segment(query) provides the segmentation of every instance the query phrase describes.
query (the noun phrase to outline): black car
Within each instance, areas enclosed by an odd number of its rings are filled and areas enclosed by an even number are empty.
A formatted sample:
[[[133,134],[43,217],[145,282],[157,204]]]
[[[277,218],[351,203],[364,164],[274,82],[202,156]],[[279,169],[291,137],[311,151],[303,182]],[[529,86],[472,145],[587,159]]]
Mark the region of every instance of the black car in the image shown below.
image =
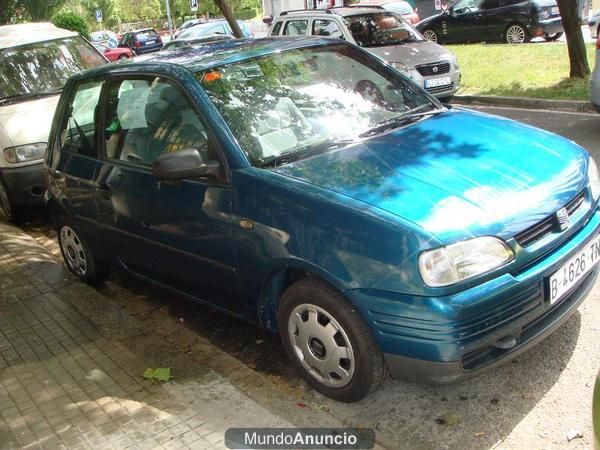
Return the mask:
[[[119,47],[128,47],[137,55],[157,51],[161,49],[163,45],[160,35],[152,28],[146,28],[127,32],[123,35],[119,43]]]
[[[459,42],[484,42],[502,41],[508,43],[524,43],[535,37],[543,37],[549,41],[557,40],[563,33],[562,23],[556,0],[458,0],[442,13],[428,18],[416,25],[417,29],[429,40],[442,43]]]

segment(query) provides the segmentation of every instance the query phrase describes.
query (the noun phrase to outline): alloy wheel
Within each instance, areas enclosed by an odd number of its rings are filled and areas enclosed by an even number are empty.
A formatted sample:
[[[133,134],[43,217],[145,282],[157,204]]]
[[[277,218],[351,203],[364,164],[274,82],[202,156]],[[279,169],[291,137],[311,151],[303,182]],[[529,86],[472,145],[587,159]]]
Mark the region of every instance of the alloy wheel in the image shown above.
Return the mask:
[[[428,29],[423,32],[423,37],[432,42],[437,43],[438,40],[437,35],[433,30]]]
[[[524,28],[519,25],[512,25],[507,29],[506,34],[506,39],[508,43],[518,44],[519,43],[524,43],[526,39],[526,32]]]
[[[8,194],[1,180],[0,182],[0,206],[1,208],[4,212],[6,216],[10,219],[12,214],[12,211]]]
[[[350,341],[346,332],[335,318],[324,309],[312,304],[301,304],[294,308],[288,319],[288,334],[295,354],[301,364],[310,375],[325,386],[339,388],[345,386],[351,381],[355,368],[355,355]]]
[[[75,232],[71,227],[64,225],[60,231],[60,245],[69,268],[76,274],[81,277],[85,277],[88,268],[87,257],[82,242]]]

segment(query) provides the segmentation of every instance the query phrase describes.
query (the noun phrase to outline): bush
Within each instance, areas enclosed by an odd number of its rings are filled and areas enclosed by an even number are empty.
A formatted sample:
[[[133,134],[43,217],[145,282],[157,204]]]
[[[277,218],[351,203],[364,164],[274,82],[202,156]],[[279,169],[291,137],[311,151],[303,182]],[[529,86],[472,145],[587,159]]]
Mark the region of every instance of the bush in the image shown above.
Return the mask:
[[[88,38],[90,30],[87,23],[83,17],[71,11],[64,12],[58,13],[52,17],[51,22],[57,27],[77,32],[86,38]]]

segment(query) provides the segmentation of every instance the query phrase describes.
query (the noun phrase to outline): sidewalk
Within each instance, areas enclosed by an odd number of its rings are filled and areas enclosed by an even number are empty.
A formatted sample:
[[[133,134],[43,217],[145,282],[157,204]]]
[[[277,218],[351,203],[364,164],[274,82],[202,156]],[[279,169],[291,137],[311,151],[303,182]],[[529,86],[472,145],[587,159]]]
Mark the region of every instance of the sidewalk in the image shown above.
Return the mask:
[[[338,422],[314,410],[296,411],[293,399],[286,398],[257,373],[196,337],[193,358],[156,336],[133,317],[110,306],[100,293],[80,282],[67,272],[62,263],[33,239],[0,219],[0,448],[203,448],[224,448],[223,436],[226,428],[246,426],[271,427],[299,426],[340,426]],[[173,367],[174,380],[161,384],[141,378],[145,368]],[[89,322],[94,313],[99,318],[97,323]]]

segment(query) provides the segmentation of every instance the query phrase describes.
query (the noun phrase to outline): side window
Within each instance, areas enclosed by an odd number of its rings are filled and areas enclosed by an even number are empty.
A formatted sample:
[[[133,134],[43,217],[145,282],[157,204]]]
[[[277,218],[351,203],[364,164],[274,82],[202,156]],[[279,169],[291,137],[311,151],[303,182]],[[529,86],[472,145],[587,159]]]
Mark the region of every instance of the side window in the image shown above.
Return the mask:
[[[271,35],[279,35],[281,29],[282,23],[283,22],[276,22],[271,32]]]
[[[105,111],[105,121],[106,155],[109,159],[125,161],[145,166],[151,166],[154,160],[161,154],[194,148],[200,152],[205,160],[218,158],[209,152],[208,139],[206,130],[181,88],[173,82],[159,77],[121,80],[109,82],[107,88],[107,101]]]
[[[323,36],[340,39],[344,39],[343,33],[335,22],[330,20],[314,20],[312,34],[318,36]]]
[[[96,120],[95,120],[98,113],[98,104],[102,87],[102,81],[96,80],[80,83],[77,87],[72,100],[67,110],[68,115],[63,128],[60,133],[60,139],[59,146],[64,150],[84,155],[97,157],[96,140],[97,133]]]
[[[308,20],[293,20],[286,23],[283,31],[283,35],[292,36],[306,35],[308,24]]]

